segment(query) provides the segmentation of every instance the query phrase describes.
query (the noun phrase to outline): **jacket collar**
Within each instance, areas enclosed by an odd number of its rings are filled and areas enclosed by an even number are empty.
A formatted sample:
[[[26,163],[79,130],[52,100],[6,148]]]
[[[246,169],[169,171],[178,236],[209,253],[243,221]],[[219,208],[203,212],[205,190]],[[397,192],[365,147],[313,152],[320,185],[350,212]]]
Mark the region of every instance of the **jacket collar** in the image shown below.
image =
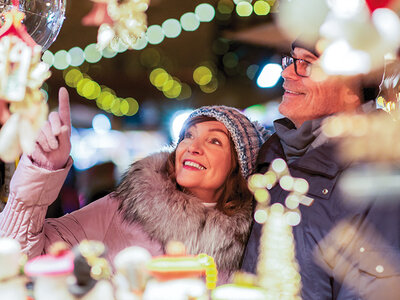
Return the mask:
[[[134,163],[125,175],[115,194],[119,202],[119,210],[123,217],[124,221],[129,223],[136,222],[140,223],[147,234],[153,239],[159,241],[164,247],[170,240],[181,241],[186,247],[187,253],[194,255],[202,253],[206,253],[214,258],[219,269],[226,272],[238,269],[248,236],[252,219],[252,204],[250,200],[233,215],[229,216],[219,210],[205,207],[199,199],[178,189],[176,183],[169,178],[166,169],[166,163],[169,153],[161,152],[147,157]]]
[[[347,166],[340,162],[336,155],[336,146],[332,143],[328,142],[316,148],[311,150],[293,162],[289,164],[290,168],[300,169],[301,170],[311,174],[316,174],[331,178],[335,177],[339,171],[343,170]],[[275,133],[266,141],[260,150],[257,160],[257,170],[260,170],[269,165],[274,159],[279,158],[286,160],[283,148],[278,137]]]

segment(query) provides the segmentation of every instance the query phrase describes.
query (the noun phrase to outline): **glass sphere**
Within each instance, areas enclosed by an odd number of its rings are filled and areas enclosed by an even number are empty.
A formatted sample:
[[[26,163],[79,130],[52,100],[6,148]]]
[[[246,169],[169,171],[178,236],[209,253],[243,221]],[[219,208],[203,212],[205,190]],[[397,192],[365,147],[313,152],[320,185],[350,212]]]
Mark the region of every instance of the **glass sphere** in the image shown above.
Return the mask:
[[[0,0],[0,12],[2,13],[10,10],[14,7],[25,14],[25,18],[23,22],[25,24],[27,31],[36,43],[43,47],[44,52],[55,40],[60,30],[65,18],[65,14],[66,0]],[[18,4],[18,8],[14,6],[13,3]]]

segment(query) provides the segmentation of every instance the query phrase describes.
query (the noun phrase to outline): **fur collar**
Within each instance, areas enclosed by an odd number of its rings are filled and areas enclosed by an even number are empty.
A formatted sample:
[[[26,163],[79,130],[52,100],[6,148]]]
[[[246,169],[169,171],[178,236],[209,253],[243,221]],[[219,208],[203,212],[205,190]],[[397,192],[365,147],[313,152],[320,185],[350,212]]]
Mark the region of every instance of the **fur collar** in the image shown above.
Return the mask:
[[[169,152],[161,152],[147,157],[133,164],[127,172],[115,193],[120,202],[119,209],[125,221],[130,222],[139,222],[149,236],[158,241],[164,246],[168,241],[175,240],[185,243],[187,253],[195,255],[201,253],[205,253],[213,257],[217,264],[218,269],[225,272],[230,272],[239,268],[240,263],[250,228],[252,204],[250,200],[241,211],[230,217],[216,209],[208,209],[194,196],[178,190],[176,186],[167,176],[165,165]]]

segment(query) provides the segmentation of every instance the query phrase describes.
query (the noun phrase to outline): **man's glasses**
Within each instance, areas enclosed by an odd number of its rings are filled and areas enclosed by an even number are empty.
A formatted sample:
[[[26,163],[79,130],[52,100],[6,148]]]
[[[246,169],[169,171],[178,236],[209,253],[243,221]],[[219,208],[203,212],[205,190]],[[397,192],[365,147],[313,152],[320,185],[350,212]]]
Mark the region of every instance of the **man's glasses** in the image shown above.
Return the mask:
[[[312,63],[302,59],[292,58],[294,57],[286,55],[282,57],[282,69],[284,70],[292,64],[294,63],[294,69],[296,74],[301,77],[308,77],[311,75]]]

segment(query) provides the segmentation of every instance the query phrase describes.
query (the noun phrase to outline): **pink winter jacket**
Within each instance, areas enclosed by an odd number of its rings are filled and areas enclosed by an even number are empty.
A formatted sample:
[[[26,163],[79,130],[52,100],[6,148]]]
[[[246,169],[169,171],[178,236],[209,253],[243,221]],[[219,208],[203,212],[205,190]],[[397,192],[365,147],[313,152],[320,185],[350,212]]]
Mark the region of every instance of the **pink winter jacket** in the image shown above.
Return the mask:
[[[111,262],[118,252],[129,246],[139,246],[145,248],[154,256],[164,254],[164,247],[168,241],[175,240],[183,242],[189,254],[205,253],[214,257],[221,276],[227,279],[228,274],[238,269],[250,228],[251,220],[251,203],[246,203],[242,209],[233,216],[229,216],[216,209],[207,208],[194,196],[179,190],[167,175],[165,165],[169,153],[161,152],[149,156],[133,164],[125,175],[116,191],[72,213],[56,219],[45,219],[47,208],[56,198],[72,164],[71,158],[64,169],[51,171],[34,166],[28,157],[23,156],[11,181],[9,201],[0,216],[0,236],[6,236],[16,239],[21,245],[23,251],[31,258],[46,253],[52,243],[63,240],[72,247],[85,239],[102,241],[108,248],[108,258]]]
[[[102,241],[108,248],[108,258],[112,260],[118,252],[127,247],[133,245],[144,247],[153,255],[162,255],[163,251],[161,244],[155,240],[151,240],[138,223],[130,224],[123,222],[121,215],[117,212],[118,205],[117,201],[108,195],[72,213],[56,219],[45,219],[48,206],[55,200],[63,184],[72,163],[70,158],[67,165],[63,170],[51,171],[37,167],[24,154],[11,181],[10,188],[11,192],[6,207],[0,215],[0,236],[6,236],[16,239],[20,244],[23,251],[31,258],[46,253],[50,245],[57,241],[66,241],[71,247],[85,239]]]

